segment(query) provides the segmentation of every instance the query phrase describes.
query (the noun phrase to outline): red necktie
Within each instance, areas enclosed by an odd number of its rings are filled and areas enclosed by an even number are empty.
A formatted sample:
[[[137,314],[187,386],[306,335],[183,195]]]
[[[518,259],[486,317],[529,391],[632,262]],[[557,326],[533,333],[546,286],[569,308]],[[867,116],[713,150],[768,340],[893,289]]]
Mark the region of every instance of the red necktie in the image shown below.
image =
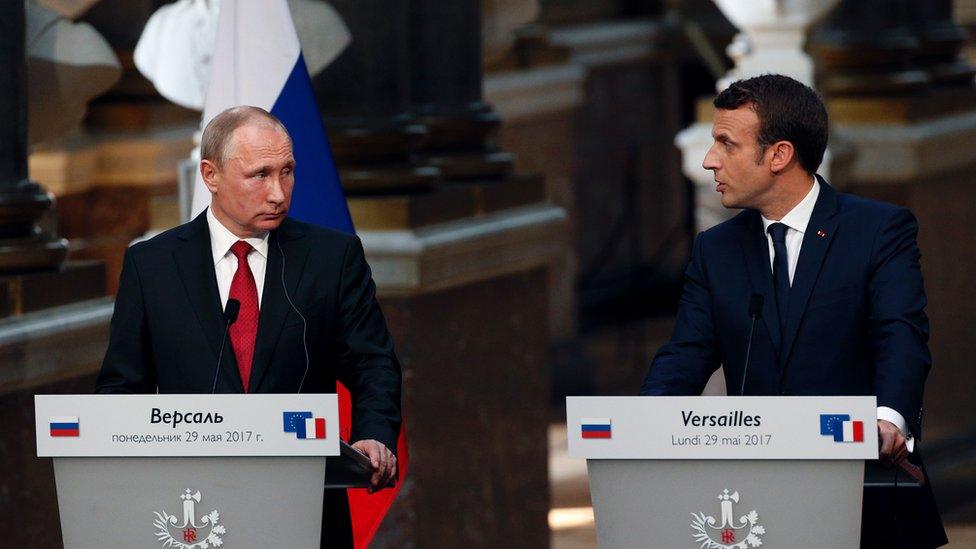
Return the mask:
[[[236,256],[238,265],[231,284],[229,298],[236,299],[240,302],[240,308],[239,315],[235,323],[230,326],[229,334],[236,358],[245,394],[248,390],[249,378],[251,371],[259,319],[258,295],[255,281],[247,259],[248,254],[253,250],[252,246],[244,241],[237,241],[231,248],[231,252]]]

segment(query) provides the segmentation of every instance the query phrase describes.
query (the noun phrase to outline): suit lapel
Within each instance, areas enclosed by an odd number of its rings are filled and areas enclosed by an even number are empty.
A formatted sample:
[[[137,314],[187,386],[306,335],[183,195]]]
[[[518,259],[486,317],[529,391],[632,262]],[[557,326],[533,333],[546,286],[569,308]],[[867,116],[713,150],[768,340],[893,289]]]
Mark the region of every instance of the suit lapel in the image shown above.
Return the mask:
[[[284,282],[292,302],[296,302],[296,292],[300,282],[309,250],[302,239],[304,232],[287,218],[279,229],[273,232],[269,238],[268,258],[263,289],[258,331],[249,386],[249,392],[253,393],[257,391],[270,365],[270,361],[286,318],[291,307],[282,284],[282,271],[284,267]]]
[[[788,360],[812,291],[819,276],[823,262],[838,225],[836,191],[818,176],[820,187],[820,193],[804,235],[790,292],[788,317],[785,323],[781,361],[784,367]]]
[[[741,240],[746,263],[753,292],[764,296],[763,311],[763,318],[775,350],[780,348],[781,337],[778,314],[775,301],[768,247],[764,234],[760,217],[758,211],[751,211],[748,220],[742,226],[742,230],[746,233]]]
[[[185,243],[172,253],[193,312],[213,352],[212,362],[217,360],[224,331],[223,316],[212,255],[208,223],[204,212],[191,222],[183,226],[178,237]],[[244,392],[233,351],[228,340],[220,366],[225,380],[229,380],[238,392]]]

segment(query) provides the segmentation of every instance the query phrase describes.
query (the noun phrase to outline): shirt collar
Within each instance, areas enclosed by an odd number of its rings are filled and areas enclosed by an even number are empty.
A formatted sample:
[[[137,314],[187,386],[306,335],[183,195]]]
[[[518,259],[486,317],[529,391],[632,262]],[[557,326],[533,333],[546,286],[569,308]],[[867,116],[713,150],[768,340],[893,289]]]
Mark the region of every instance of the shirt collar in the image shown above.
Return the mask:
[[[778,221],[802,234],[804,233],[810,220],[820,192],[820,185],[814,175],[812,188],[804,198],[789,212],[780,220]],[[761,216],[764,232],[768,230],[769,226],[777,222]]]
[[[241,239],[235,235],[220,222],[213,214],[211,208],[207,208],[207,219],[211,240],[211,244],[214,264],[217,263],[229,253],[231,246],[239,240],[243,240],[250,244],[263,258],[267,259],[268,245],[268,232],[263,233],[260,237],[254,237]]]

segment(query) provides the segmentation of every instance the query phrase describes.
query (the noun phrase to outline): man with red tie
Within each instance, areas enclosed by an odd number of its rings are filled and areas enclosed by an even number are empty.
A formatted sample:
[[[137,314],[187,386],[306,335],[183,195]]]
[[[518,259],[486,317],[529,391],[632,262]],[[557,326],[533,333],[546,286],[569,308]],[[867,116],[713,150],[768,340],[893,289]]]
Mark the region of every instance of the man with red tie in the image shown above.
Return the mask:
[[[371,491],[391,485],[398,470],[395,451],[399,430],[401,377],[390,334],[375,298],[375,287],[358,237],[287,218],[294,181],[295,161],[290,137],[282,124],[266,111],[255,107],[233,107],[215,117],[205,128],[201,142],[200,173],[212,195],[210,207],[194,220],[127,249],[110,330],[110,341],[95,390],[100,393],[335,393],[337,378],[351,391],[353,410],[352,445],[370,457],[374,467]],[[347,501],[343,494],[327,498],[324,541],[330,547],[351,547]],[[221,349],[226,326],[223,312],[231,299],[240,303],[237,318],[228,329],[227,348]]]

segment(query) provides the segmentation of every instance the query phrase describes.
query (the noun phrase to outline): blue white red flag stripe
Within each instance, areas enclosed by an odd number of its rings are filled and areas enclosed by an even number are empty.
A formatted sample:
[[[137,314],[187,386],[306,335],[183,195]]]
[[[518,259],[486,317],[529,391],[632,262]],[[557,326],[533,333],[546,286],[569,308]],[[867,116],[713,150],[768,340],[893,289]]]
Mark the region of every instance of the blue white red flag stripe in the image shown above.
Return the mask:
[[[581,418],[581,435],[583,439],[598,438],[612,438],[612,423],[610,418]]]
[[[326,425],[325,418],[318,417],[320,418],[309,418],[305,419],[304,433],[300,433],[298,438],[313,439],[326,439]]]
[[[857,420],[851,420],[850,414],[820,414],[820,434],[826,436],[831,436],[835,442],[864,442],[864,425],[863,421]]]
[[[206,97],[202,128],[218,114],[230,107],[241,105],[257,106],[270,112],[284,124],[292,140],[294,156],[296,160],[294,185],[289,216],[304,221],[353,233],[354,229],[318,107],[287,2],[280,0],[258,2],[233,0],[223,0],[221,4],[209,86]],[[210,194],[197,171],[193,194],[191,218],[201,213],[210,203]],[[256,40],[255,36],[274,36],[274,41]]]
[[[80,436],[80,431],[79,418],[75,416],[50,417],[50,436],[55,437],[76,437]]]
[[[305,222],[353,233],[354,229],[310,80],[286,0],[222,0],[202,127],[223,110],[236,105],[251,105],[266,109],[282,121],[291,136],[296,163],[295,180],[289,216]],[[371,494],[365,489],[348,489],[355,549],[367,547],[397,495],[407,473],[409,462],[405,428],[402,422],[397,448],[399,481],[395,487]],[[351,407],[347,389],[337,382],[340,412],[339,424],[332,429],[339,436],[351,423]],[[210,194],[197,172],[191,212],[194,218],[210,203]],[[305,422],[293,417],[295,431],[304,430]],[[267,40],[255,37],[273,37]]]
[[[863,421],[844,421],[840,430],[834,432],[834,440],[838,442],[863,442],[864,436]]]

